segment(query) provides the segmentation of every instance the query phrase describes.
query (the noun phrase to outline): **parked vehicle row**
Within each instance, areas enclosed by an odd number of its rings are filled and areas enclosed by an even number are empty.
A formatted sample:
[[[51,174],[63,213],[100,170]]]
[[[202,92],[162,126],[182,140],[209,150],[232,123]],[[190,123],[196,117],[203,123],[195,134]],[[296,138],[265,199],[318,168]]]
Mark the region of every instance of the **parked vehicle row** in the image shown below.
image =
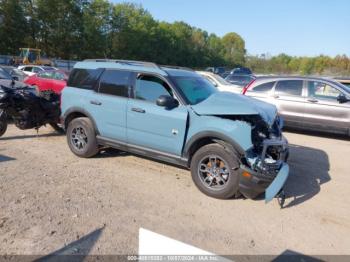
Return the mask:
[[[350,135],[350,88],[330,79],[307,77],[262,77],[254,80],[243,90],[243,94],[253,97],[272,104],[276,106],[280,115],[282,116],[285,122],[285,126],[310,130],[322,131]]]

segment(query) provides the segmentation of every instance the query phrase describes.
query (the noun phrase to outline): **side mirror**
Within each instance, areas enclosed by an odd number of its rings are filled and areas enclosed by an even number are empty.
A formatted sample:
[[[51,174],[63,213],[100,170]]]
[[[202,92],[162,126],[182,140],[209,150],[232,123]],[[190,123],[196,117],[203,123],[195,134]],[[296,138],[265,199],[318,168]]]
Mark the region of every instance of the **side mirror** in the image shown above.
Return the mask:
[[[16,81],[19,81],[19,78],[16,76],[12,76],[12,79]]]
[[[348,99],[344,94],[340,94],[337,98],[338,102],[340,103],[344,103],[349,101],[349,97]]]
[[[179,104],[179,103],[176,99],[169,95],[162,95],[156,100],[156,104],[159,106],[164,107],[170,109],[177,107]]]

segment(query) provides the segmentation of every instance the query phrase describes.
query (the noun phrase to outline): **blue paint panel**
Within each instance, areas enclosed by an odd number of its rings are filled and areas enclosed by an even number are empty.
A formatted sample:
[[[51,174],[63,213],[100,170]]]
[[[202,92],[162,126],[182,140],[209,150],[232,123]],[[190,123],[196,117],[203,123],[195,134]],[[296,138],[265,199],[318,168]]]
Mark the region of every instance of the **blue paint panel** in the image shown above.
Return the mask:
[[[180,156],[181,155],[186,128],[186,123],[188,115],[188,110],[186,106],[180,106],[170,110],[168,110],[153,103],[137,99],[130,99],[128,104],[127,115],[127,139],[128,143],[153,149],[173,154]],[[144,113],[132,111],[133,108],[144,110]]]
[[[266,188],[265,195],[265,202],[267,203],[271,201],[274,198],[284,185],[289,175],[289,165],[285,163],[284,163],[282,167],[276,177],[267,189]]]
[[[248,123],[241,121],[234,121],[227,119],[222,118],[213,116],[208,116],[204,115],[200,116],[196,114],[190,109],[190,122],[187,139],[186,143],[195,135],[201,132],[208,131],[219,133],[230,138],[238,144],[240,145],[243,150],[247,150],[252,147],[251,134],[251,127]]]

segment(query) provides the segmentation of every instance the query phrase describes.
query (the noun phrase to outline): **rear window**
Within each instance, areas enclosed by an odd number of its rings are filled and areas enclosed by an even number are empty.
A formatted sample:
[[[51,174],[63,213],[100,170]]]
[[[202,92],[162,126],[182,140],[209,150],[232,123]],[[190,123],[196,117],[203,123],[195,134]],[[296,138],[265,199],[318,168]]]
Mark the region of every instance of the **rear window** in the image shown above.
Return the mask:
[[[104,69],[73,69],[69,77],[69,79],[67,83],[67,86],[75,87],[85,89],[94,89],[95,85],[96,85],[97,81],[103,70]]]
[[[226,80],[233,84],[244,86],[251,82],[254,78],[254,77],[247,75],[237,75],[231,74],[227,76],[225,80]]]
[[[303,81],[301,80],[282,80],[277,83],[275,90],[275,94],[280,95],[286,95],[297,96],[301,96],[302,92],[303,85]]]
[[[130,77],[131,73],[126,71],[112,70],[105,70],[101,77],[98,92],[100,93],[113,95],[117,96],[128,97],[128,88],[130,84]]]
[[[266,93],[264,92],[269,92],[272,88],[274,86],[275,82],[266,82],[268,83],[264,83],[256,86],[252,89],[252,91],[257,92]]]

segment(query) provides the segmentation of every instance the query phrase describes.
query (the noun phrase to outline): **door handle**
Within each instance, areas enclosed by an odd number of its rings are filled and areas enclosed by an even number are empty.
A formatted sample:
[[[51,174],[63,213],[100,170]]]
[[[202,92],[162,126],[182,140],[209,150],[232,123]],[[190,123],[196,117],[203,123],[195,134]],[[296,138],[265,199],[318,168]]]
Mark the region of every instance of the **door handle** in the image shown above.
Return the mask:
[[[272,96],[276,99],[277,99],[281,96],[277,95]]]
[[[102,105],[102,103],[98,101],[94,100],[92,100],[91,99],[90,104],[97,105]]]
[[[308,99],[306,100],[313,103],[317,103],[319,101],[317,99],[311,98],[312,99]]]
[[[138,108],[132,108],[131,110],[138,113],[145,113],[146,111],[144,109]]]

